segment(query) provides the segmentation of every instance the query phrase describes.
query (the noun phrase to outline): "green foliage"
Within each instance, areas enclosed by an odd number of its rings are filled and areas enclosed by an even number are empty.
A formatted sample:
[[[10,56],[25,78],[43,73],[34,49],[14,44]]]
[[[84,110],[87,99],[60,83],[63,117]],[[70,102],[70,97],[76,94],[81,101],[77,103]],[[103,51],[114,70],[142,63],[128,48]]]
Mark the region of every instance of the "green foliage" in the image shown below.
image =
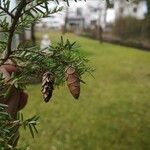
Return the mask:
[[[137,18],[130,17],[126,17],[124,18],[118,18],[115,23],[114,27],[114,31],[116,35],[122,38],[134,38],[142,35],[142,28],[143,22],[140,20],[135,19]]]
[[[72,99],[65,86],[55,90],[54,93],[53,102],[45,105],[41,99],[42,95],[38,92],[41,85],[30,85],[26,88],[29,91],[30,97],[29,105],[22,111],[26,116],[40,112],[40,117],[39,136],[36,136],[34,140],[30,139],[31,135],[21,129],[21,134],[20,145],[28,143],[31,150],[38,150],[36,149],[45,150],[150,150],[150,141],[149,143],[150,136],[149,132],[150,128],[150,91],[150,53],[148,52],[137,49],[105,43],[101,44],[98,41],[87,38],[80,37],[73,34],[65,34],[66,38],[77,41],[81,46],[81,52],[91,60],[92,64],[96,70],[93,74],[94,74],[95,79],[88,76],[85,79],[87,86],[82,85],[81,92],[82,90],[80,101],[76,101],[72,102],[73,98]],[[49,36],[53,43],[60,37],[60,33],[50,31]],[[37,34],[40,39],[41,34]]]
[[[80,50],[76,49],[75,42],[71,43],[68,39],[65,43],[63,38],[55,45],[50,46],[47,50],[45,49],[40,49],[38,45],[31,45],[26,42],[24,43],[20,43],[15,47],[12,46],[13,39],[15,34],[21,34],[25,30],[29,29],[32,23],[36,23],[42,18],[47,17],[54,13],[56,13],[62,10],[62,7],[57,6],[52,9],[48,8],[50,4],[55,2],[59,5],[59,0],[18,0],[17,5],[14,9],[10,10],[10,4],[13,2],[10,0],[0,0],[0,31],[3,38],[0,42],[0,66],[8,62],[8,60],[14,61],[20,70],[21,70],[19,75],[13,74],[10,79],[11,85],[6,86],[2,77],[0,80],[0,89],[2,89],[0,92],[0,102],[4,100],[10,93],[11,86],[15,86],[16,88],[21,90],[25,87],[27,79],[32,76],[36,77],[40,77],[45,71],[50,71],[54,73],[56,77],[55,84],[57,86],[61,85],[64,81],[64,70],[66,66],[70,65],[74,66],[76,70],[81,81],[82,81],[81,77],[85,72],[89,72],[90,68],[86,66],[87,59],[80,55],[79,51]],[[18,129],[21,125],[25,128],[28,127],[33,137],[35,132],[37,132],[36,125],[39,117],[35,116],[29,119],[25,120],[24,121],[22,113],[18,119],[19,120],[13,120],[10,116],[12,115],[5,112],[5,106],[2,105],[0,108],[1,110],[1,114],[3,114],[0,119],[1,126],[0,130],[1,136],[0,135],[1,141],[0,149],[15,149],[18,138]],[[69,5],[69,0],[64,1]],[[10,125],[8,127],[7,121]]]
[[[147,13],[147,17],[149,17],[150,19],[150,0],[146,0],[147,4],[147,11],[148,9]]]
[[[126,17],[122,18],[119,18],[117,19],[113,28],[114,33],[119,37],[123,39],[131,40],[132,43],[132,40],[140,39],[144,39],[148,41],[149,41],[150,33],[150,23],[149,18],[146,17],[144,20],[137,20],[136,18],[130,17]],[[138,43],[140,42],[138,41],[137,41]]]
[[[22,72],[20,75],[24,80],[24,81],[28,79],[29,76],[32,77],[38,76],[43,74],[45,71],[49,71],[54,73],[55,75],[55,85],[59,86],[60,85],[65,82],[64,72],[65,68],[70,65],[75,67],[79,77],[81,80],[82,75],[86,72],[90,72],[90,68],[86,66],[86,62],[88,61],[85,57],[81,55],[78,48],[75,44],[75,42],[71,43],[67,38],[66,43],[63,38],[62,36],[60,41],[61,42],[59,42],[53,46],[51,46],[47,49],[41,49],[37,46],[29,47],[25,44],[20,44],[18,47],[11,56],[10,56],[13,61],[14,57],[16,61],[17,59],[18,64],[22,64],[21,66]]]
[[[0,104],[0,150],[13,149],[18,150],[22,150],[25,148],[15,148],[19,137],[18,128],[22,126],[26,129],[28,127],[29,127],[31,135],[34,137],[34,134],[38,132],[36,128],[37,122],[39,118],[38,116],[34,116],[28,119],[24,120],[23,114],[22,113],[18,113],[18,117],[17,120],[15,120],[4,110],[9,106],[2,104]]]
[[[62,36],[60,41],[54,46],[49,47],[48,51],[47,53],[44,49],[40,49],[38,45],[33,45],[35,46],[30,45],[26,42],[27,43],[20,43],[17,47],[17,48],[11,50],[11,53],[10,50],[11,44],[10,42],[12,37],[10,33],[20,33],[25,30],[29,28],[32,22],[36,22],[40,20],[41,18],[46,17],[52,14],[62,10],[62,7],[57,6],[53,9],[49,9],[48,5],[52,2],[48,1],[39,0],[35,1],[26,1],[28,2],[21,4],[24,5],[24,6],[21,11],[19,16],[16,20],[16,18],[13,13],[13,12],[18,11],[18,7],[19,9],[22,1],[18,1],[18,3],[17,7],[13,9],[10,13],[8,13],[9,9],[8,10],[9,4],[8,0],[3,2],[4,8],[2,11],[4,15],[12,13],[11,18],[12,16],[12,26],[13,24],[13,18],[16,23],[14,32],[8,24],[9,24],[5,16],[4,20],[1,23],[2,27],[3,25],[2,31],[8,31],[5,38],[4,42],[0,42],[1,44],[1,50],[2,54],[5,49],[6,49],[6,55],[3,61],[3,57],[1,60],[1,64],[8,59],[7,57],[15,62],[17,62],[18,66],[20,66],[22,70],[22,72],[19,77],[18,81],[22,82],[25,81],[28,76],[39,76],[47,70],[52,71],[56,76],[56,82],[55,82],[57,86],[63,83],[64,81],[64,71],[65,67],[69,65],[73,65],[75,67],[80,78],[85,72],[89,70],[89,68],[85,65],[87,61],[87,59],[80,55],[79,50],[76,49],[75,42],[72,43],[68,40],[64,43]],[[65,2],[69,3],[69,1],[68,0]],[[56,1],[57,3],[60,1]]]
[[[145,14],[145,18],[141,20],[134,18],[136,17],[129,16],[125,17],[121,17],[117,19],[116,20],[114,27],[114,32],[117,36],[122,38],[123,39],[130,39],[132,43],[132,38],[133,40],[135,39],[139,39],[137,40],[143,39],[149,42],[150,32],[150,0],[146,0],[147,8],[147,13]],[[141,1],[139,0],[133,0],[134,3],[138,3]],[[140,42],[138,41],[137,41],[138,43]]]

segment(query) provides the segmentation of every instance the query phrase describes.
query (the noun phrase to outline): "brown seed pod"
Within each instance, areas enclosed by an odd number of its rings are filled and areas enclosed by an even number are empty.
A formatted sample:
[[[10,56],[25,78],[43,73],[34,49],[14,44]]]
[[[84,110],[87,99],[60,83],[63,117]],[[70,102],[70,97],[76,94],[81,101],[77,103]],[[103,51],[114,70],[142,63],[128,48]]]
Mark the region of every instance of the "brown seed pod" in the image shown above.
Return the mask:
[[[65,76],[67,83],[69,89],[72,95],[75,99],[78,99],[80,94],[80,81],[76,72],[75,68],[71,66],[67,66],[69,67],[66,67],[65,72]]]
[[[18,107],[18,111],[19,110],[23,109],[26,105],[28,100],[28,94],[27,93],[22,91],[21,93],[20,91],[20,99]]]
[[[43,74],[42,81],[42,91],[41,89],[43,96],[45,102],[49,102],[49,101],[52,96],[53,91],[54,87],[53,89],[54,81],[54,75],[52,73],[48,72],[47,72]]]

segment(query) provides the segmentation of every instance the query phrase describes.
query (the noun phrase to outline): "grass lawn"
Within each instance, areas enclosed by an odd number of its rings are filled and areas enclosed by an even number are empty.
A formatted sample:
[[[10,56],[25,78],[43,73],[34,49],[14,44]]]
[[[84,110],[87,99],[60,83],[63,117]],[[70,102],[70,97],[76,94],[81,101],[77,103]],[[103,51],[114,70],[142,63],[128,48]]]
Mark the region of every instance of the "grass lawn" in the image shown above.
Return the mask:
[[[81,96],[79,101],[74,100],[71,96],[66,86],[60,88],[55,90],[53,96],[53,100],[47,104],[43,102],[40,90],[40,85],[34,85],[28,86],[28,89],[30,96],[29,102],[27,106],[23,111],[26,117],[36,114],[40,114],[39,134],[33,140],[28,131],[21,130],[21,137],[20,144],[23,145],[29,144],[31,150],[150,150],[150,52],[142,51],[133,48],[129,48],[106,43],[100,44],[96,41],[90,39],[74,36],[76,35],[68,34],[64,37],[66,37],[73,41],[77,41],[81,46],[81,50],[90,60],[92,66],[97,70],[92,74],[96,77],[94,79],[90,76],[85,76],[86,85],[82,85],[82,89]],[[50,38],[53,42],[59,39],[59,33],[50,33]]]

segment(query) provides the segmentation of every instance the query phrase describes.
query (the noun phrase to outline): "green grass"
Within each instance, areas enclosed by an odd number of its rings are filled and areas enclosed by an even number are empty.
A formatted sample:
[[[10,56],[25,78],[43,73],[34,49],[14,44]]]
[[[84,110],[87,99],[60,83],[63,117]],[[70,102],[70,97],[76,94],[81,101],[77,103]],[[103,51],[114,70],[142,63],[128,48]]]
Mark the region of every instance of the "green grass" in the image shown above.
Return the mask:
[[[76,36],[71,34],[67,34],[66,37],[73,41],[77,41],[81,46],[81,50],[90,60],[92,65],[97,70],[94,72],[95,80],[90,76],[85,76],[86,85],[82,85],[81,97],[79,101],[75,101],[71,96],[66,86],[59,89],[56,89],[53,95],[53,101],[47,104],[43,102],[40,90],[40,85],[32,85],[27,88],[30,94],[29,103],[23,112],[27,117],[36,114],[40,114],[39,134],[33,140],[28,131],[21,130],[21,137],[20,144],[24,145],[29,144],[31,150],[150,150],[150,72],[150,53],[131,48],[104,43],[100,45],[98,41]],[[52,42],[58,40],[59,34],[57,33],[49,33]]]

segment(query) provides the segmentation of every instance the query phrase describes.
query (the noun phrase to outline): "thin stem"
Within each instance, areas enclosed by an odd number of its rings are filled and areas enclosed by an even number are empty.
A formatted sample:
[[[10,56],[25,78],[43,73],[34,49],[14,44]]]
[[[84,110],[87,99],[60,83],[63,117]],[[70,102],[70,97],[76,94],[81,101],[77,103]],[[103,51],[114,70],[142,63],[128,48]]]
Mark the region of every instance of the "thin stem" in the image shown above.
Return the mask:
[[[39,2],[41,3],[38,3],[35,5],[24,11],[21,15],[21,16],[27,13],[28,12],[29,12],[36,7],[42,4],[43,4],[43,2]]]
[[[7,10],[1,6],[0,5],[0,9],[4,11],[4,12],[10,16],[12,16],[10,17],[14,19],[15,17],[15,16]]]
[[[11,48],[12,44],[12,40],[15,30],[16,24],[17,24],[20,17],[20,15],[24,7],[26,7],[27,4],[25,0],[21,0],[21,2],[19,4],[16,12],[11,26],[9,30],[10,30],[7,44],[6,53],[4,58],[2,62],[3,65],[5,61],[6,62],[9,58],[9,56],[10,56],[12,52]]]

